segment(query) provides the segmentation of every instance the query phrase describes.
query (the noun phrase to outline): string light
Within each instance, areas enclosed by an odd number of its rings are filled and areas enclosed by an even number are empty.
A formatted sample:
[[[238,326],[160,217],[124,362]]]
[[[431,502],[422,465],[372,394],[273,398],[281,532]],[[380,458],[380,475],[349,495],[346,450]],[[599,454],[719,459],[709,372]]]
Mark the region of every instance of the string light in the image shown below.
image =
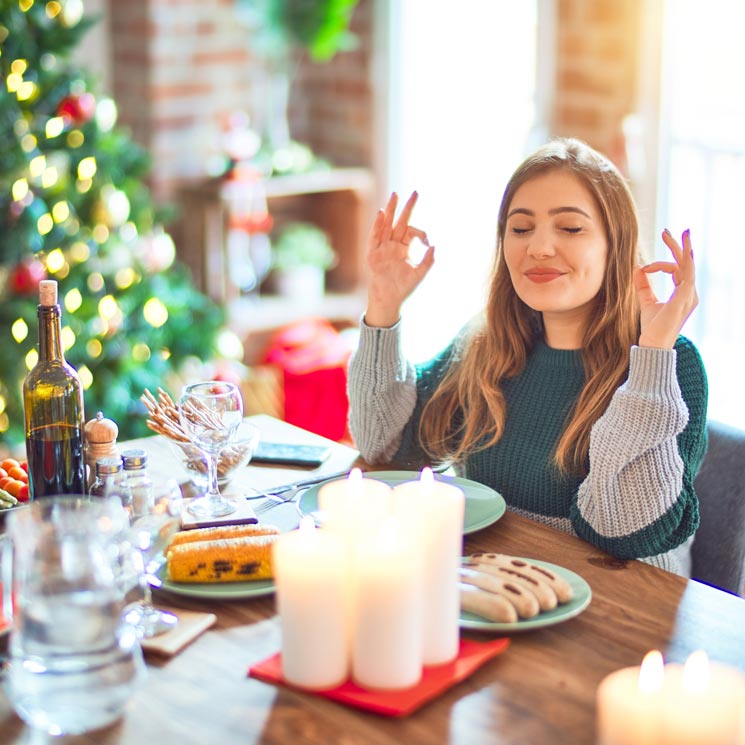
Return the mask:
[[[46,169],[42,175],[42,186],[46,189],[50,189],[57,183],[58,179],[58,172],[56,167],[52,166]],[[68,213],[69,215],[69,208]]]
[[[72,314],[81,307],[83,299],[81,293],[78,288],[73,288],[67,292],[64,298],[64,304],[67,311]]]
[[[77,371],[82,384],[84,389],[87,390],[92,386],[93,382],[93,377],[92,373],[88,367],[84,364],[79,367]]]
[[[142,342],[134,345],[132,352],[132,357],[134,361],[142,363],[142,362],[146,362],[150,359],[151,355],[151,351],[148,345]]]
[[[41,236],[46,235],[51,231],[54,226],[54,221],[49,213],[45,213],[38,218],[37,223],[37,230]]]
[[[24,319],[18,318],[13,323],[11,327],[11,334],[16,342],[20,344],[27,338],[29,331],[28,326]]]
[[[61,339],[64,351],[66,351],[72,348],[76,340],[76,336],[72,329],[68,326],[64,326],[61,331]]]
[[[22,201],[26,195],[29,191],[29,186],[27,181],[24,177],[14,182],[11,188],[11,192],[12,196],[15,201]]]
[[[86,351],[89,357],[93,359],[98,358],[102,354],[103,350],[103,346],[100,341],[100,340],[96,338],[91,338],[86,345]]]
[[[78,162],[77,175],[80,180],[92,179],[96,172],[97,168],[96,160],[94,156],[87,156]]]
[[[60,248],[55,248],[47,255],[45,263],[48,271],[52,273],[56,273],[60,271],[65,264],[65,258],[64,254]]]
[[[165,324],[168,319],[168,311],[164,304],[157,298],[150,298],[145,304],[143,308],[143,315],[146,321],[152,326],[156,328],[159,328]]]
[[[47,138],[52,139],[60,135],[64,130],[64,119],[61,117],[52,117],[46,122],[45,133]]]
[[[84,144],[85,138],[82,132],[78,129],[74,129],[69,132],[66,138],[67,143],[70,148],[78,148]]]
[[[25,357],[25,363],[28,370],[31,370],[36,364],[38,360],[38,351],[34,348],[27,353]]]
[[[69,205],[67,201],[60,201],[53,206],[52,213],[55,222],[59,223],[63,222],[69,218],[70,214],[70,209]]]

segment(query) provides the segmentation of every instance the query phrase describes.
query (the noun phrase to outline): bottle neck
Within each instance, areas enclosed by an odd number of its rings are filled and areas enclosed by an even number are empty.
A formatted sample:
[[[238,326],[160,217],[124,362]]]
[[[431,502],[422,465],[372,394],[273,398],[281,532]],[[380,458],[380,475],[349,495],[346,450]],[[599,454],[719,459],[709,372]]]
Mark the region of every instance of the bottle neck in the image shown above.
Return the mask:
[[[49,306],[38,305],[37,313],[39,321],[39,361],[64,361],[63,349],[61,339],[61,310],[59,305]]]

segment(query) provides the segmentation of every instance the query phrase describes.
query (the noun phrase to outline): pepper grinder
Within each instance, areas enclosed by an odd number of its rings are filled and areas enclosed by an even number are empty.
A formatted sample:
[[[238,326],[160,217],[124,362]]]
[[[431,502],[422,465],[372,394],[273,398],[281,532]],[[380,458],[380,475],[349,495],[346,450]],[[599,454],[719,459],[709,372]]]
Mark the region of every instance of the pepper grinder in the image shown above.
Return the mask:
[[[104,417],[103,413],[99,411],[94,419],[87,422],[84,427],[85,437],[85,458],[87,474],[87,485],[88,489],[96,477],[96,464],[99,459],[109,457],[120,457],[116,444],[116,439],[118,435],[118,427],[114,421]]]

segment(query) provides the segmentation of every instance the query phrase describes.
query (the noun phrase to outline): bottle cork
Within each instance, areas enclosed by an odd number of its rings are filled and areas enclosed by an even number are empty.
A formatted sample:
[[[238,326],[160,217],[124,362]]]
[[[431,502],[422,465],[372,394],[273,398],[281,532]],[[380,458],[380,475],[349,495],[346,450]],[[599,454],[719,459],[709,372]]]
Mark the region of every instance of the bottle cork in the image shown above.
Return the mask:
[[[58,284],[56,280],[41,280],[39,287],[39,291],[40,305],[50,307],[57,305],[58,299]]]

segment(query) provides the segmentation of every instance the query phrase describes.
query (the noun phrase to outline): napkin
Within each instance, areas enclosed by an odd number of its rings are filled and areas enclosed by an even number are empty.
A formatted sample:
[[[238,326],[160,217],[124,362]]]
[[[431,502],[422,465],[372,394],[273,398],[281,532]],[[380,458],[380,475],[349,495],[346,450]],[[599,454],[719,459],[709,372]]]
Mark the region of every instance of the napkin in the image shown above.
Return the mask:
[[[362,688],[350,680],[332,689],[317,690],[297,689],[351,706],[367,710],[384,716],[397,717],[406,716],[443,692],[466,678],[487,661],[504,651],[509,644],[509,639],[502,638],[485,642],[461,639],[457,657],[452,663],[424,668],[420,683],[408,689],[394,690],[370,690]],[[290,686],[283,677],[280,652],[250,667],[248,675],[264,681]]]
[[[188,502],[186,502],[182,511],[181,520],[181,528],[185,530],[197,528],[218,527],[229,525],[234,525],[253,524],[258,523],[258,519],[252,507],[248,501],[241,497],[236,497],[230,499],[237,507],[236,511],[227,515],[215,517],[208,517],[200,518],[192,514],[188,509]]]
[[[170,609],[178,615],[179,623],[171,630],[153,637],[142,639],[141,644],[143,651],[150,652],[169,657],[176,655],[185,647],[209,628],[216,622],[216,614],[190,611],[180,609]]]

